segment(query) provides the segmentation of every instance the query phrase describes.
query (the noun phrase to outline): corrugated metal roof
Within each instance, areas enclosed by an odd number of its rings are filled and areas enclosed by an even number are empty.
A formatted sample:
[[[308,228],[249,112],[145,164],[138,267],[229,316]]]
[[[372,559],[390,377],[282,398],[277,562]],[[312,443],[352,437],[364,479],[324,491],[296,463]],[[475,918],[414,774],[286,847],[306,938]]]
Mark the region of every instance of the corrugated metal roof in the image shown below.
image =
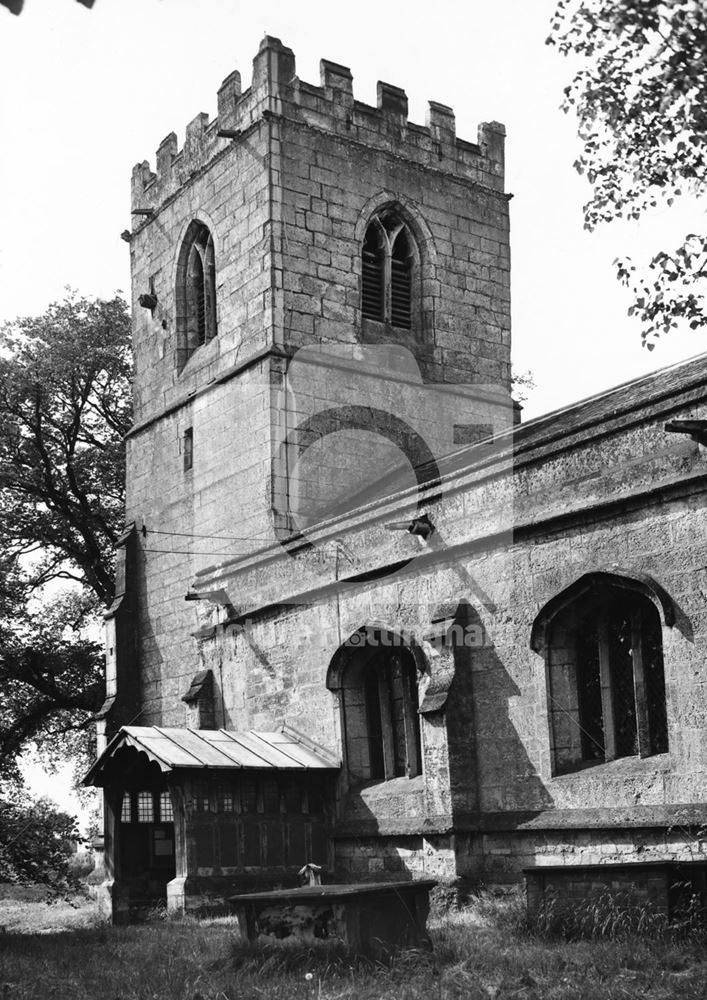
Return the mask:
[[[85,785],[96,784],[107,761],[111,759],[124,747],[132,747],[157,763],[164,773],[177,769],[277,769],[281,770],[336,769],[341,765],[331,754],[303,736],[287,728],[274,732],[233,732],[226,730],[191,730],[183,728],[124,726],[91,767],[83,780]]]

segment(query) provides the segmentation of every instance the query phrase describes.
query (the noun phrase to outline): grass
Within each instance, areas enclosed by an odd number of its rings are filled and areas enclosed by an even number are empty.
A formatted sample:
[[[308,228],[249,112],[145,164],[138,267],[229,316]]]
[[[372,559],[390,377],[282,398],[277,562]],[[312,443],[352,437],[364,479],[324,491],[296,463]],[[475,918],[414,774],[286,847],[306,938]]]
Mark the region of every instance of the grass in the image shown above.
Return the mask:
[[[0,935],[13,934],[48,934],[94,926],[96,922],[95,904],[82,896],[71,898],[52,896],[47,889],[40,887],[3,885],[0,890]]]
[[[703,940],[627,936],[621,940],[563,940],[529,933],[525,928],[519,895],[496,899],[484,895],[467,908],[430,921],[435,947],[434,956],[413,952],[403,953],[386,967],[352,956],[337,946],[260,948],[239,941],[234,919],[159,921],[146,925],[116,928],[95,924],[91,907],[56,904],[60,909],[32,900],[0,900],[0,920],[9,930],[0,936],[0,999],[7,1000],[284,1000],[512,1000],[667,1000],[671,998],[702,1000],[707,996],[707,961]],[[69,924],[59,930],[62,918]]]

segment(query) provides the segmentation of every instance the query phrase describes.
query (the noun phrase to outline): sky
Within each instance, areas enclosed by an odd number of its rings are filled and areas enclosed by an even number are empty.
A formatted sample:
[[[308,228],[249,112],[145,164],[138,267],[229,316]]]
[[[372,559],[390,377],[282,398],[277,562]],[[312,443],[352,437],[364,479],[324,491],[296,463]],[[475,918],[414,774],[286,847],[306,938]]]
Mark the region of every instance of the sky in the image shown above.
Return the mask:
[[[92,801],[88,795],[80,798],[74,787],[75,771],[74,763],[70,761],[62,763],[55,772],[49,773],[42,760],[36,759],[31,751],[24,755],[21,765],[25,787],[37,798],[46,798],[54,802],[63,810],[77,817],[81,834],[86,837],[91,823],[95,821],[96,795]]]
[[[72,0],[27,0],[20,18],[0,8],[0,117],[4,149],[0,163],[0,320],[41,312],[70,285],[82,293],[106,296],[129,288],[129,251],[118,235],[130,225],[129,182],[133,163],[153,157],[160,140],[173,129],[182,143],[186,124],[201,110],[215,116],[217,87],[233,68],[240,69],[245,89],[260,39],[266,33],[279,37],[295,51],[299,78],[318,84],[320,57],[351,67],[356,98],[374,104],[378,78],[406,89],[412,122],[424,123],[428,99],[451,105],[456,111],[458,136],[474,141],[479,121],[498,119],[507,125],[507,191],[512,192],[511,225],[514,368],[531,371],[537,387],[528,398],[524,416],[532,417],[707,349],[704,333],[672,334],[651,353],[642,347],[638,322],[625,316],[630,296],[615,280],[611,261],[624,254],[640,260],[691,231],[692,205],[663,210],[635,225],[612,223],[594,234],[584,233],[581,209],[589,188],[571,167],[579,151],[575,120],[559,111],[563,89],[571,77],[571,64],[544,43],[555,0],[451,0],[359,1],[352,6],[317,0],[271,0],[265,5],[223,0],[97,0],[91,11]]]

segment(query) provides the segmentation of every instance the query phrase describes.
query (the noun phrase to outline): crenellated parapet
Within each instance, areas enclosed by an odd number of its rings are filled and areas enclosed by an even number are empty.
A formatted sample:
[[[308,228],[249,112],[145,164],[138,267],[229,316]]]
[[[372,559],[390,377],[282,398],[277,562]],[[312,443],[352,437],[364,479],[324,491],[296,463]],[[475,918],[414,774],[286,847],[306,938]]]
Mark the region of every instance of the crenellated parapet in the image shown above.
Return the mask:
[[[134,166],[132,178],[132,206],[138,227],[150,210],[154,211],[234,142],[242,141],[250,131],[264,121],[287,122],[337,135],[340,139],[362,144],[503,192],[505,127],[497,122],[481,123],[475,143],[457,138],[453,109],[430,100],[424,126],[409,122],[407,96],[401,88],[379,81],[376,108],[354,99],[351,69],[327,60],[320,60],[320,86],[307,83],[297,78],[294,53],[278,39],[266,35],[254,60],[251,86],[242,92],[240,72],[234,71],[223,82],[218,92],[218,115],[212,122],[206,113],[200,113],[187,125],[184,144],[180,150],[175,132],[168,134],[157,149],[155,171],[146,160]]]

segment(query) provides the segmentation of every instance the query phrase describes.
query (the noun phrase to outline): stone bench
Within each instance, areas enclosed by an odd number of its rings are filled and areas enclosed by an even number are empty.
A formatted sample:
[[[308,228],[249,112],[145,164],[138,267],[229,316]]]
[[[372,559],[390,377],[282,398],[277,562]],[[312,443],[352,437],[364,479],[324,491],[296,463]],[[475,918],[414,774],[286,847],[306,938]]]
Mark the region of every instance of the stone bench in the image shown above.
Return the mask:
[[[426,925],[429,909],[429,892],[436,884],[436,880],[402,882],[318,885],[237,895],[229,898],[236,911],[242,936],[247,940],[268,943],[285,940],[297,940],[310,944],[316,940],[340,941],[352,951],[382,958],[394,951],[406,948],[432,948]]]

